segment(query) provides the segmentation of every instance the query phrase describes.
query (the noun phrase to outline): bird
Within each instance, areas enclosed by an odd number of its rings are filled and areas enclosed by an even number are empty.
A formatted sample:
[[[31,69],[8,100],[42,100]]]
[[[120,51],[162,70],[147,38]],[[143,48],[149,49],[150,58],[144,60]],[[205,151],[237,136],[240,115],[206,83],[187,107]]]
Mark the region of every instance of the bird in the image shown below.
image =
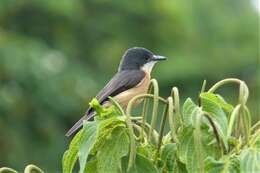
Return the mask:
[[[103,106],[111,104],[108,97],[111,97],[118,102],[120,106],[125,110],[128,104],[128,103],[134,96],[147,93],[151,78],[151,72],[155,64],[160,61],[168,59],[164,56],[156,55],[149,50],[145,48],[141,47],[134,47],[128,49],[123,55],[120,62],[117,73],[111,79],[99,93],[95,97],[99,102]],[[83,121],[91,120],[95,116],[95,112],[93,108],[89,107],[86,112],[84,116],[74,124],[72,128],[66,133],[67,138],[80,129],[83,125]]]

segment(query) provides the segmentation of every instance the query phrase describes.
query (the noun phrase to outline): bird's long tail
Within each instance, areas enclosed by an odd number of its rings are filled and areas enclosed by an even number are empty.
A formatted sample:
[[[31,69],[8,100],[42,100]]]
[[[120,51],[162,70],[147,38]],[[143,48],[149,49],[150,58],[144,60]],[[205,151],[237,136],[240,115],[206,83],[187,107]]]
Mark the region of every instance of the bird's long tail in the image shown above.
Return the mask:
[[[83,116],[80,120],[73,125],[73,126],[66,134],[67,137],[71,136],[72,134],[79,130],[79,127],[80,129],[83,125],[83,121],[86,121],[94,117],[95,116],[95,112],[91,112],[91,113],[87,115],[87,114]]]

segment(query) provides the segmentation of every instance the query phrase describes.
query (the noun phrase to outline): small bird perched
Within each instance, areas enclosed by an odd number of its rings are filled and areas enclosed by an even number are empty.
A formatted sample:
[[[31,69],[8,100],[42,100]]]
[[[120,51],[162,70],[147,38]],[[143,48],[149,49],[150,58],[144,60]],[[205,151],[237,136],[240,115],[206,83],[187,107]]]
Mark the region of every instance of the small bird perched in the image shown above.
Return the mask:
[[[144,48],[139,47],[135,47],[127,50],[122,58],[119,66],[118,71],[114,76],[101,91],[97,94],[96,98],[100,104],[105,105],[109,105],[109,96],[113,97],[124,109],[127,107],[128,103],[133,97],[137,95],[146,93],[148,89],[151,77],[150,78],[150,74],[155,63],[162,60],[166,60],[164,56],[155,55],[150,51]],[[86,112],[84,116],[66,133],[66,136],[69,136],[75,132],[83,125],[83,121],[91,119],[95,116],[95,111],[90,107]]]

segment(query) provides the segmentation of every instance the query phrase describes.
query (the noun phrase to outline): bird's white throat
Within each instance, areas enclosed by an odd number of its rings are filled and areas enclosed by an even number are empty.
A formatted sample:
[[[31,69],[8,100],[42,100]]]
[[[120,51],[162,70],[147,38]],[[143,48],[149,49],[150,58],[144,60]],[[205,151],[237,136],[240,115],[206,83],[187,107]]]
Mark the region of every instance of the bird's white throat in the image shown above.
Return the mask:
[[[142,70],[143,70],[150,73],[151,72],[153,68],[156,63],[156,61],[152,61],[150,62],[149,62],[145,64],[142,66]]]

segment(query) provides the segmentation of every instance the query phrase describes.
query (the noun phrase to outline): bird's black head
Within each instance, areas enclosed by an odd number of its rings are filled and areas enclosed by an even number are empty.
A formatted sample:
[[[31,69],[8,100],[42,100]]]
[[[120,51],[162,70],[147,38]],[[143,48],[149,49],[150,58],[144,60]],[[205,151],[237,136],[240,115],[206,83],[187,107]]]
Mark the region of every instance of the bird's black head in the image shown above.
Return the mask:
[[[162,56],[155,55],[150,51],[144,48],[138,47],[133,47],[135,48],[131,48],[126,51],[121,60],[119,67],[119,71],[126,70],[137,70],[141,69],[151,71],[155,63],[162,60],[165,60],[166,58]]]

